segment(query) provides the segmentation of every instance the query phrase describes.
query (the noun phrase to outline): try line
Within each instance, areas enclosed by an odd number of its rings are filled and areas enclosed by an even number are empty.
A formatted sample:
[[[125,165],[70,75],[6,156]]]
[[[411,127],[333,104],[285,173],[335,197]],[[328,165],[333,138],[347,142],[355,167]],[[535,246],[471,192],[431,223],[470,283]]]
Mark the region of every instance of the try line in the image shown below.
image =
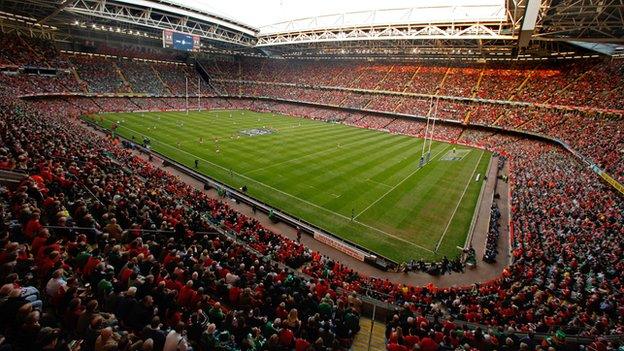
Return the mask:
[[[435,248],[436,254],[445,236],[456,213],[456,212],[460,205],[472,180],[480,162],[485,151],[482,150],[478,160],[477,161],[475,167],[464,188],[462,195],[457,203],[453,212],[449,220],[448,221],[444,231],[442,235],[438,241]],[[476,205],[479,206],[479,204]]]

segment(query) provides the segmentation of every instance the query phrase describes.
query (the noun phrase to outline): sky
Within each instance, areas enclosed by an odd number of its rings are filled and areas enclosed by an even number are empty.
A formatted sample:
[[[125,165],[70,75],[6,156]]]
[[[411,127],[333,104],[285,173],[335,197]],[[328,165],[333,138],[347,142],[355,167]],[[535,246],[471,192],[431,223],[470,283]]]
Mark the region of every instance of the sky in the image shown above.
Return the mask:
[[[505,0],[370,0],[316,0],[310,1],[296,0],[188,0],[167,0],[172,3],[181,3],[189,7],[225,16],[256,28],[289,20],[323,15],[338,14],[349,12],[382,9],[410,8],[415,6],[456,4],[463,5],[474,3],[503,4]]]

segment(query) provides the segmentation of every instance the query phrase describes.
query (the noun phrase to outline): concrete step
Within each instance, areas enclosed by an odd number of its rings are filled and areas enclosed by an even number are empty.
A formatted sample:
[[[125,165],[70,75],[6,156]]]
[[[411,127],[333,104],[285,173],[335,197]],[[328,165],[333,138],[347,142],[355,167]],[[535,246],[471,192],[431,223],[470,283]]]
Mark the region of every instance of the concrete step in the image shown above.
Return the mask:
[[[354,340],[351,351],[381,351],[386,349],[385,338],[385,325],[381,322],[375,321],[373,325],[372,336],[371,338],[371,328],[372,320],[368,318],[362,317],[360,320],[360,330]],[[370,349],[369,346],[369,338],[370,340]]]

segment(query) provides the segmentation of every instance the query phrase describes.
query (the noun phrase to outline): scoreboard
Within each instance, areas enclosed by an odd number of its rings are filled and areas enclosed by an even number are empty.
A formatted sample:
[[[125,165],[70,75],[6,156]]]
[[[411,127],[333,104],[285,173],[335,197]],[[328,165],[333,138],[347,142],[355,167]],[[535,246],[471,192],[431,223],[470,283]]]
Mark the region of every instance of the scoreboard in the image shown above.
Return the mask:
[[[200,38],[198,35],[194,35],[172,31],[173,30],[163,30],[163,48],[169,48],[184,51],[199,51],[200,47]]]

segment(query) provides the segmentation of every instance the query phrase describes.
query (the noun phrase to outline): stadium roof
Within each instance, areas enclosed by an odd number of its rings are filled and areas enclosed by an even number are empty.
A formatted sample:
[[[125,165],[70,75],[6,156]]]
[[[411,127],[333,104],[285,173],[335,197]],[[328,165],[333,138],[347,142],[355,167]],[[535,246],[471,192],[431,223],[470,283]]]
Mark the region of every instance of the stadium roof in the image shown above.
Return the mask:
[[[501,21],[505,20],[505,0],[437,0],[433,3],[429,0],[386,0],[382,2],[375,0],[320,0],[316,1],[284,0],[266,0],[262,1],[234,0],[219,2],[208,0],[168,0],[168,2],[202,11],[208,11],[236,19],[260,29],[259,35],[328,28],[333,27],[347,27],[372,25],[431,23]]]
[[[507,58],[521,54],[536,57],[550,57],[560,52],[577,52],[590,49],[586,46],[572,45],[569,42],[612,43],[621,45],[624,41],[624,0],[387,0],[383,2],[370,0],[320,0],[307,2],[298,0],[233,0],[218,2],[211,0],[0,0],[0,26],[3,31],[20,30],[31,35],[42,33],[59,41],[86,40],[112,40],[116,34],[143,38],[142,44],[160,45],[163,30],[172,30],[201,36],[203,51],[266,56],[320,58],[334,57],[349,58],[387,57],[396,58]],[[126,42],[121,36],[117,41]]]

